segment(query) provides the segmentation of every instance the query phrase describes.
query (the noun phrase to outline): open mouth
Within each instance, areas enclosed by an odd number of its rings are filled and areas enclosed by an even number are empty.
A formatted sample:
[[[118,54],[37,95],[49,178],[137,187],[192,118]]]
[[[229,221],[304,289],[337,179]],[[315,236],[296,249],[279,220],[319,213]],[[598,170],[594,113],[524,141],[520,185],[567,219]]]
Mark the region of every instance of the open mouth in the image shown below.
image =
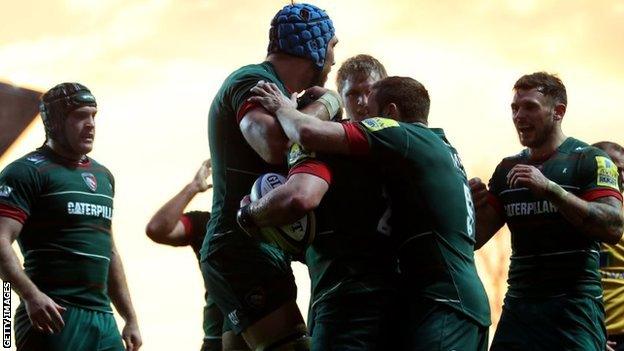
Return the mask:
[[[533,132],[535,128],[531,126],[517,126],[516,128],[519,134],[524,135],[529,134],[527,133]]]

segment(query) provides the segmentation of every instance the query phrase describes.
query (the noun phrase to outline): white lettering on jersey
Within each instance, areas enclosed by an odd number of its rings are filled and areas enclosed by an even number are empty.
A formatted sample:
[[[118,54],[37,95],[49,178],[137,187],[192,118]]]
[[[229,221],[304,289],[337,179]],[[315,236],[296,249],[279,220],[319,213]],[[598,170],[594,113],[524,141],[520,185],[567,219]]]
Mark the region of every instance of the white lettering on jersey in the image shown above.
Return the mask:
[[[507,217],[520,216],[530,215],[547,214],[554,213],[558,212],[557,207],[550,202],[545,200],[544,201],[528,202],[521,202],[508,204],[504,206],[506,211]]]
[[[77,215],[84,215],[96,217],[102,217],[106,219],[112,220],[112,208],[107,206],[93,204],[89,203],[77,202],[67,202],[67,208],[68,214]]]

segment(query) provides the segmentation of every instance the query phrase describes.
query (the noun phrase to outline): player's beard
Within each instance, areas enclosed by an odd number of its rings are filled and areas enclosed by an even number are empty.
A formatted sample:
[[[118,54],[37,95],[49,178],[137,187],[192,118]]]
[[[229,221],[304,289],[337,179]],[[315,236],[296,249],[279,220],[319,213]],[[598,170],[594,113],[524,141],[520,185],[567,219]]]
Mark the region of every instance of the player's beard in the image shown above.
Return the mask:
[[[327,81],[328,77],[328,74],[324,74],[324,69],[322,68],[320,69],[316,68],[310,84],[309,87],[315,86],[324,87],[324,85]]]
[[[555,136],[555,128],[556,122],[551,118],[555,116],[551,116],[550,124],[545,124],[540,134],[536,136],[534,141],[526,144],[525,146],[532,148],[538,148],[546,143]]]

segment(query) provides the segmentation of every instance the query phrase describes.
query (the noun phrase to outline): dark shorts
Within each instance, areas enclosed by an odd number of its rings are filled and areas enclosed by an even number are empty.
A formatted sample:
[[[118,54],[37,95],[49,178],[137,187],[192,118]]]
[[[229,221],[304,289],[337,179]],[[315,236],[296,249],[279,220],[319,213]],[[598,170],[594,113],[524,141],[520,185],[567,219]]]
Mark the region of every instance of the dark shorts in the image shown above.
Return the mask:
[[[494,336],[491,350],[533,350],[604,351],[606,342],[606,334],[604,324],[604,309],[601,300],[595,298],[582,296],[571,297],[569,296],[549,298],[515,298],[507,296],[504,302],[503,311]]]
[[[201,351],[222,351],[222,339],[224,319],[223,315],[218,307],[211,297],[209,295],[206,299],[206,305],[204,306],[203,323],[204,336]]]
[[[393,318],[396,310],[392,307],[396,300],[396,295],[394,291],[371,291],[373,292],[342,294],[325,299],[313,304],[310,309],[308,319],[308,327],[311,334],[312,350],[322,351],[327,350],[395,350],[399,334],[395,332],[397,320]]]
[[[403,324],[402,334],[403,350],[416,351],[446,351],[457,350],[486,351],[488,344],[488,327],[479,324],[469,317],[443,303],[437,302],[430,299],[420,298],[410,300],[404,313],[409,313]]]
[[[231,330],[238,334],[260,319],[269,314],[289,301],[295,300],[297,291],[293,274],[290,265],[290,257],[280,250],[268,244],[262,243],[250,238],[246,234],[237,232],[214,236],[210,239],[206,257],[201,263],[201,269],[207,291],[225,316],[224,331]]]
[[[124,351],[125,349],[119,332],[113,314],[80,308],[72,306],[63,306],[68,309],[61,315],[65,324],[60,333],[50,335],[46,333],[42,333],[35,329],[31,324],[24,306],[20,304],[16,311],[15,318],[15,326],[16,346],[18,351],[69,351]]]

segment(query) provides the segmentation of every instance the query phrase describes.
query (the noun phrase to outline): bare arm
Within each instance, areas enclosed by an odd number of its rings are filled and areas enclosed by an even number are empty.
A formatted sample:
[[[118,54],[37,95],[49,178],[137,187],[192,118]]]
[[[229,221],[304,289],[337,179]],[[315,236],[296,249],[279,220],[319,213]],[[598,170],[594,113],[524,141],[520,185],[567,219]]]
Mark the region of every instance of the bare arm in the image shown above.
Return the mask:
[[[558,209],[563,216],[576,227],[586,234],[599,240],[611,244],[616,244],[621,240],[624,229],[624,219],[622,213],[622,203],[617,199],[613,197],[603,197],[591,202],[586,201],[566,191],[553,182],[546,198],[550,200]]]
[[[255,108],[246,113],[243,117],[239,125],[242,133],[248,144],[262,157],[265,162],[272,164],[282,164],[284,161],[284,155],[288,146],[288,138],[279,122],[274,116],[276,110],[268,110],[260,108]],[[316,119],[327,120],[331,117],[327,109],[322,103],[314,102],[302,109],[303,112]],[[296,99],[295,97],[294,108],[296,112],[297,106]],[[252,97],[248,101],[258,102]],[[278,88],[271,82],[276,89]]]
[[[501,229],[505,222],[500,217],[494,208],[491,205],[487,204],[476,210],[476,237],[475,250],[479,249],[484,245]]]
[[[167,202],[156,212],[147,225],[146,230],[147,236],[155,242],[173,246],[183,246],[188,244],[188,239],[185,234],[185,230],[184,226],[180,220],[184,210],[197,193],[204,192],[213,186],[207,182],[207,178],[211,175],[210,170],[211,165],[210,160],[206,160],[202,165],[191,182],[184,187],[181,191]]]
[[[31,281],[25,273],[11,245],[17,238],[23,227],[21,223],[13,219],[5,217],[0,217],[0,277],[5,281],[10,282],[12,287],[25,303],[26,310],[32,325],[40,331],[49,333],[50,334],[60,332],[64,325],[61,313],[66,309],[57,304],[49,297],[40,291],[36,285]]]
[[[508,181],[511,187],[527,187],[537,196],[544,197],[557,207],[562,216],[585,234],[601,241],[612,244],[618,243],[624,230],[624,215],[622,211],[622,203],[614,197],[604,197],[591,202],[586,201],[567,191],[557,184],[549,180],[535,167],[526,165],[517,165],[508,173]]]
[[[487,202],[488,192],[486,185],[478,178],[474,178],[469,181],[470,188],[476,212],[476,223],[475,250],[479,249],[489,241],[500,229],[504,224],[504,222],[494,208]]]
[[[300,111],[296,110],[296,95],[294,94],[289,98],[283,95],[275,85],[271,83],[261,83],[251,90],[257,95],[250,98],[250,101],[260,103],[266,109],[275,115],[281,125],[286,136],[292,141],[301,145],[306,149],[324,152],[341,153],[345,154],[349,153],[349,149],[346,136],[344,129],[340,123],[334,122],[322,121],[314,116],[305,113],[307,110]],[[318,108],[320,104],[314,102],[310,108]]]
[[[113,241],[109,271],[108,284],[108,292],[114,306],[126,323],[122,331],[122,337],[126,345],[126,349],[130,351],[138,350],[142,344],[141,336],[139,331],[138,322],[133,306],[128,288],[121,258]]]
[[[242,119],[239,126],[242,133],[246,141],[263,160],[270,164],[282,164],[284,161],[284,155],[287,149],[288,144],[288,140],[279,123],[274,117],[261,108],[254,108],[245,114]]]
[[[329,184],[321,178],[307,173],[299,173],[290,176],[285,184],[278,187],[257,201],[250,205],[249,210],[254,222],[258,227],[277,226],[292,223],[298,220],[308,212],[316,208],[329,188]]]

